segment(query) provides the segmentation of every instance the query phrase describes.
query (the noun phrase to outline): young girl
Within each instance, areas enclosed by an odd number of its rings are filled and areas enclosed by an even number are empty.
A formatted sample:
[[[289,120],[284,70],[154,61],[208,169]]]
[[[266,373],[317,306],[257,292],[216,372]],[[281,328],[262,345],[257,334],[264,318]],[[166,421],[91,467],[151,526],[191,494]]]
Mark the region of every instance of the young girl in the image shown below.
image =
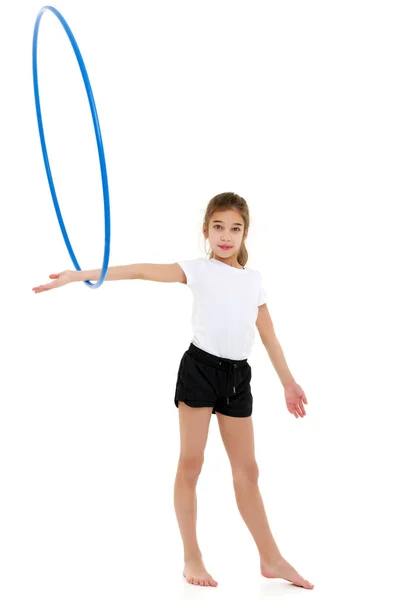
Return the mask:
[[[254,342],[255,325],[283,386],[287,410],[297,418],[305,416],[306,397],[302,389],[295,381],[286,363],[282,349],[276,337],[268,310],[260,272],[246,267],[248,255],[245,243],[249,228],[249,210],[245,199],[233,193],[223,193],[212,198],[207,207],[203,227],[203,234],[210,244],[209,258],[200,258],[169,264],[134,264],[109,268],[105,280],[139,279],[163,282],[179,282],[190,287],[194,297],[192,319],[193,337],[189,347],[184,353],[179,366],[174,401],[179,410],[180,454],[174,488],[174,504],[184,550],[184,576],[188,583],[203,586],[217,586],[217,583],[205,568],[196,535],[197,504],[196,485],[202,468],[211,415],[216,413],[223,442],[230,461],[237,504],[241,515],[254,539],[260,555],[261,574],[268,578],[282,578],[308,589],[313,589],[313,584],[306,580],[282,557],[271,532],[258,486],[258,466],[255,458],[252,416],[251,368],[247,360]],[[72,282],[99,279],[101,269],[85,271],[66,271],[49,275],[53,282],[33,288],[34,293],[46,291]]]

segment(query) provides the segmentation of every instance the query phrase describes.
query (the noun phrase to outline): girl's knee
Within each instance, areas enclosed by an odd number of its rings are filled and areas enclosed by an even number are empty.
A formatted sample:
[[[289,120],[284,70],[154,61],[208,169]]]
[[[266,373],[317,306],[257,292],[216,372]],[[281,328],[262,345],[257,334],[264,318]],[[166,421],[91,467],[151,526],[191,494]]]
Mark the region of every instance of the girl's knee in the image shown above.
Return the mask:
[[[259,470],[257,462],[252,462],[250,463],[242,464],[232,467],[232,473],[234,482],[242,483],[251,482],[257,482],[259,478]]]
[[[199,476],[204,462],[204,456],[182,456],[179,458],[178,469],[179,472],[186,477],[191,478],[195,478]]]

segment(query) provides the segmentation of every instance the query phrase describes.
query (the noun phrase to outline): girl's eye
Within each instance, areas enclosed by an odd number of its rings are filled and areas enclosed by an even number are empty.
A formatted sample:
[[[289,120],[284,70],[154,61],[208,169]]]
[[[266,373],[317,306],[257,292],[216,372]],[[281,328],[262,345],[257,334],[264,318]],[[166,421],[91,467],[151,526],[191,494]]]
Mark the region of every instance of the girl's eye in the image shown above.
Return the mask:
[[[239,227],[235,227],[234,229],[240,232],[240,228]],[[213,227],[221,227],[219,226],[221,225],[217,224]]]

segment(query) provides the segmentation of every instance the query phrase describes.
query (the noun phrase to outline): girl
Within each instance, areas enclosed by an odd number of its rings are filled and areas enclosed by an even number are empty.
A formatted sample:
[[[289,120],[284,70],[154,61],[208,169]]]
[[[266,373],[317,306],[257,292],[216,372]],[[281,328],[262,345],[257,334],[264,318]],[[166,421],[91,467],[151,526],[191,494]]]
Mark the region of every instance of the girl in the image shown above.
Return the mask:
[[[179,410],[180,454],[174,488],[174,504],[184,550],[184,576],[188,583],[203,586],[219,585],[205,568],[196,535],[197,502],[196,485],[202,468],[211,415],[217,414],[219,428],[231,465],[236,500],[240,513],[253,537],[259,551],[261,574],[268,578],[282,578],[308,589],[313,589],[313,584],[306,580],[282,557],[271,532],[258,486],[258,466],[255,458],[252,416],[251,368],[247,360],[254,341],[255,325],[283,386],[287,410],[297,418],[305,416],[306,397],[302,389],[295,381],[286,363],[282,349],[276,337],[268,310],[260,272],[246,267],[248,255],[245,243],[249,229],[249,212],[247,202],[235,193],[221,193],[211,199],[206,210],[203,227],[203,234],[210,244],[209,258],[200,258],[169,264],[134,264],[109,268],[105,280],[139,279],[163,282],[179,282],[190,287],[194,297],[192,318],[193,338],[179,365],[174,402]],[[53,282],[33,288],[34,293],[46,291],[75,281],[98,280],[101,269],[85,271],[66,271],[49,275]]]

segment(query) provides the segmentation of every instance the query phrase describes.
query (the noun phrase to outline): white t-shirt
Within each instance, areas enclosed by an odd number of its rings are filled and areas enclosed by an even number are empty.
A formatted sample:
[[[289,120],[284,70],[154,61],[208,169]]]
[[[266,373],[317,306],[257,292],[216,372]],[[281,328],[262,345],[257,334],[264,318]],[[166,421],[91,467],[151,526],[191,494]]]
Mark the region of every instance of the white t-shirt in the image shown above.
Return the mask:
[[[266,302],[267,297],[263,287],[261,273],[253,269],[232,267],[214,258],[197,258],[189,260],[177,261],[185,273],[187,280],[187,286],[191,288],[194,298],[192,316],[193,344],[209,353],[219,357],[237,360],[248,358],[254,343],[255,335],[255,325],[258,314],[258,307]]]

